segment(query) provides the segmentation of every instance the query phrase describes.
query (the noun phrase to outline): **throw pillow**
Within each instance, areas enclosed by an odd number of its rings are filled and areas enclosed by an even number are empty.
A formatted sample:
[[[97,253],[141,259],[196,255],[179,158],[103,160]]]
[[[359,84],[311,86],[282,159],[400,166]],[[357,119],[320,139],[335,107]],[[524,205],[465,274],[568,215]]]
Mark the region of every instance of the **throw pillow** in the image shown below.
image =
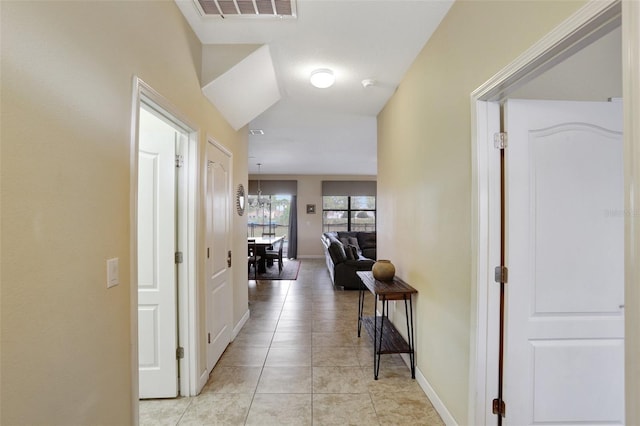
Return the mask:
[[[360,256],[359,255],[359,251],[357,247],[353,245],[348,245],[348,250],[345,250],[351,252],[352,256],[353,256],[353,260],[358,260]]]
[[[357,260],[358,258],[357,252],[354,252],[354,247],[350,245],[349,245],[344,246],[344,247],[347,260]]]
[[[359,247],[358,239],[355,237],[348,237],[348,244],[354,246],[357,250],[357,252],[360,252],[360,245]]]

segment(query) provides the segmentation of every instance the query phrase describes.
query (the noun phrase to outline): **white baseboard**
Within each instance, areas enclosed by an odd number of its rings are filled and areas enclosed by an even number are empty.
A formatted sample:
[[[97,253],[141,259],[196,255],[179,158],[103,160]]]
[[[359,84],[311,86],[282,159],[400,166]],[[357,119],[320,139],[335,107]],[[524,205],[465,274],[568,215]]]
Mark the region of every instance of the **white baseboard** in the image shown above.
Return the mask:
[[[199,395],[204,387],[208,381],[209,377],[209,372],[206,368],[200,376],[198,383],[198,388],[196,394],[197,395]]]
[[[440,399],[435,391],[420,370],[416,366],[415,372],[416,380],[421,388],[429,399],[443,421],[448,426],[458,426],[458,425],[454,418]],[[403,359],[410,369],[410,359],[408,354],[401,354]]]
[[[247,310],[238,323],[237,323],[232,332],[231,341],[235,340],[235,339],[240,332],[243,327],[249,319],[250,317],[250,312],[248,308]]]

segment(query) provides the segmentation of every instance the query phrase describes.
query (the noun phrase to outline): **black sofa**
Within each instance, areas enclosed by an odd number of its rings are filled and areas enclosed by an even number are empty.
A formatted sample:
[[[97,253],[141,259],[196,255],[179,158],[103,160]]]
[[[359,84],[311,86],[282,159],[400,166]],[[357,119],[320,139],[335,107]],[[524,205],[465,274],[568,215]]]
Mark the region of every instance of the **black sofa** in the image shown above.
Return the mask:
[[[334,286],[352,290],[356,290],[360,289],[361,281],[355,272],[360,271],[370,271],[376,259],[376,232],[324,232],[321,238],[324,248],[327,267],[331,276]]]

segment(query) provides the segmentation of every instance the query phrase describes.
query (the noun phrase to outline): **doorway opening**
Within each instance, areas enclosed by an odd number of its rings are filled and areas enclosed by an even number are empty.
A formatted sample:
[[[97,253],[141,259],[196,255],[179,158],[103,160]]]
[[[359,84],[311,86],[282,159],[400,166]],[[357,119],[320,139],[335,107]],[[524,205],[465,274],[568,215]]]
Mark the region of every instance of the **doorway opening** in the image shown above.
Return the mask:
[[[197,352],[196,246],[197,148],[198,135],[194,128],[169,102],[138,78],[134,78],[132,133],[131,236],[132,363],[135,406],[138,398],[161,398],[196,395],[198,391],[195,368]]]
[[[500,216],[501,197],[500,192],[500,157],[494,145],[494,134],[500,134],[500,104],[509,98],[522,97],[528,83],[535,84],[545,81],[544,72],[552,72],[570,59],[575,61],[587,47],[602,39],[613,37],[621,22],[621,6],[618,1],[590,3],[533,47],[472,94],[472,109],[474,137],[472,146],[474,185],[474,204],[477,215],[474,225],[477,245],[475,249],[474,280],[477,284],[473,308],[475,339],[472,349],[472,356],[470,396],[470,420],[480,424],[501,424],[503,417],[508,423],[513,417],[515,406],[509,411],[508,400],[506,411],[512,416],[500,416],[502,398],[496,404],[494,399],[500,392],[498,379],[500,367],[498,362],[500,301],[501,285],[495,281],[502,281],[494,271],[494,267],[501,265],[500,256],[501,223]],[[619,85],[616,92],[609,90],[603,100],[607,98],[621,96],[621,60],[614,63],[618,68],[616,78]],[[544,98],[542,86],[538,86],[534,91]],[[618,35],[617,48],[620,53],[620,39]],[[507,283],[507,290],[514,283]],[[580,100],[597,100],[593,99],[576,98]]]

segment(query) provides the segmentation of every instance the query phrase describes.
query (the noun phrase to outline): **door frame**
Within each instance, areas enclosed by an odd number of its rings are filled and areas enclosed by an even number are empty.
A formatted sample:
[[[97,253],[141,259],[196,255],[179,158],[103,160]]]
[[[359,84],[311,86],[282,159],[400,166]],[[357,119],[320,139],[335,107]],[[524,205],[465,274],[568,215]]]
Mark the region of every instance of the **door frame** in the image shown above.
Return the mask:
[[[506,98],[508,94],[605,34],[622,22],[624,128],[625,200],[625,377],[626,421],[630,424],[640,423],[640,409],[633,402],[640,399],[640,366],[635,356],[640,350],[640,330],[635,326],[640,320],[640,202],[640,121],[633,119],[640,114],[640,86],[636,78],[640,73],[640,2],[615,0],[592,0],[473,92],[470,96],[472,132],[471,138],[472,166],[472,218],[471,323],[468,410],[470,424],[486,424],[491,417],[491,400],[497,396],[497,334],[490,329],[494,324],[491,313],[499,309],[493,274],[500,242],[500,229],[494,221],[500,214],[500,197],[495,188],[499,178],[495,169],[497,161],[493,146],[492,134],[499,118],[495,103]],[[487,364],[495,358],[496,366]]]
[[[197,270],[196,264],[197,254],[198,219],[197,214],[199,210],[198,153],[199,132],[194,125],[167,100],[139,77],[134,76],[133,81],[130,164],[130,248],[131,348],[132,403],[134,424],[138,423],[138,330],[137,233],[138,142],[139,110],[142,101],[164,112],[165,117],[184,130],[188,136],[187,145],[183,148],[185,175],[185,192],[176,201],[180,215],[177,223],[183,255],[183,263],[179,264],[177,276],[181,284],[178,288],[178,345],[184,348],[184,356],[179,362],[180,382],[180,395],[185,396],[192,396],[198,393],[197,366],[198,345]]]

